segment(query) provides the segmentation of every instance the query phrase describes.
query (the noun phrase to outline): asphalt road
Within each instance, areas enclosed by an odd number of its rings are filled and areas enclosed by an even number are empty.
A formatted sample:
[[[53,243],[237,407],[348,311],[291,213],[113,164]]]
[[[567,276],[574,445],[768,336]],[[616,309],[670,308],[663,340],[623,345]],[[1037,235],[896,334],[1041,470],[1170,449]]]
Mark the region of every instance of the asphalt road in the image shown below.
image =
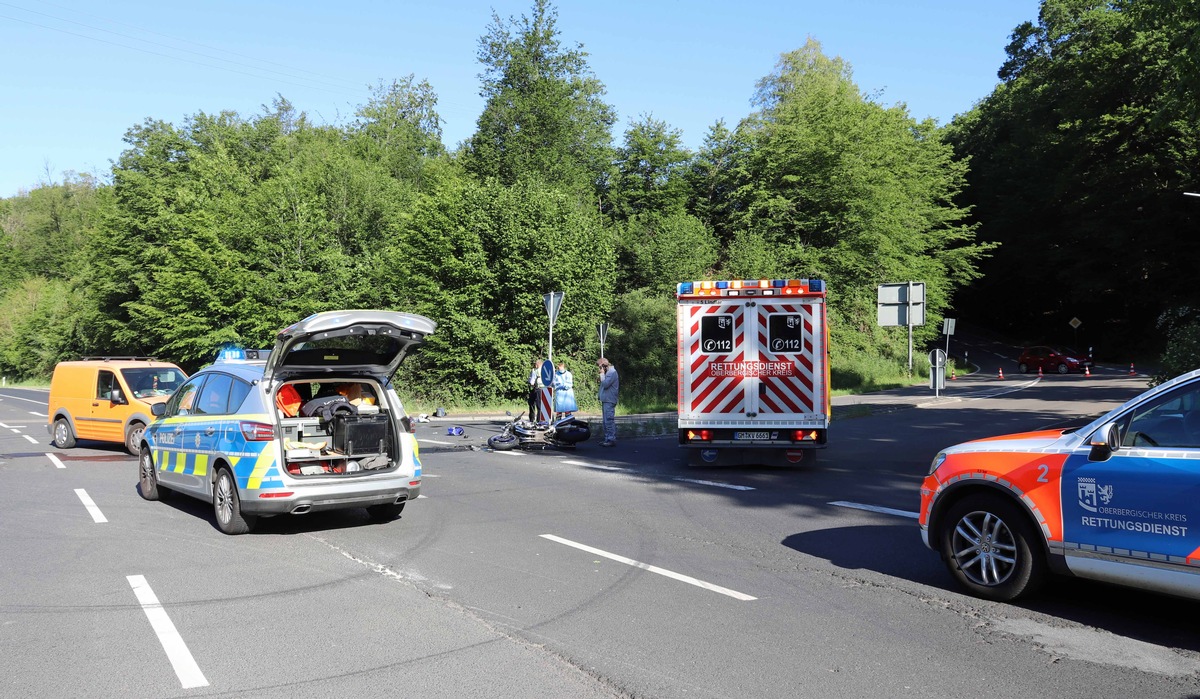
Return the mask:
[[[1092,377],[960,378],[936,401],[926,388],[841,400],[861,404],[869,415],[834,422],[830,445],[815,462],[788,469],[691,467],[671,438],[621,439],[613,450],[589,441],[573,452],[498,453],[480,447],[501,425],[492,421],[424,423],[418,428],[425,479],[421,497],[395,522],[374,526],[359,512],[326,513],[262,520],[254,534],[231,538],[217,531],[208,505],[180,497],[151,504],[137,495],[136,461],[115,446],[88,444],[66,451],[47,446],[44,392],[0,388],[0,653],[5,658],[0,695],[13,696],[832,697],[1200,697],[1200,643],[1193,629],[1197,603],[1077,581],[1059,583],[1026,604],[987,603],[961,594],[935,554],[922,546],[915,522],[919,483],[938,448],[974,437],[1078,422],[1143,391],[1146,379],[1110,369]],[[463,438],[445,434],[448,423],[466,427]]]

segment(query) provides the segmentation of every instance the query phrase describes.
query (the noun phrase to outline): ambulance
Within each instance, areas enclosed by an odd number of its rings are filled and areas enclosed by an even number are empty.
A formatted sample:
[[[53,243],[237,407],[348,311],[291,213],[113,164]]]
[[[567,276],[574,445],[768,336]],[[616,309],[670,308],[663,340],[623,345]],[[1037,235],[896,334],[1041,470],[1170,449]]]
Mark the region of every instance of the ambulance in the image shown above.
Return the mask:
[[[830,417],[828,338],[825,283],[821,280],[795,279],[758,279],[684,282],[677,284],[678,443],[689,450],[693,464],[728,465],[752,464],[787,465],[815,459],[816,449],[825,448]]]

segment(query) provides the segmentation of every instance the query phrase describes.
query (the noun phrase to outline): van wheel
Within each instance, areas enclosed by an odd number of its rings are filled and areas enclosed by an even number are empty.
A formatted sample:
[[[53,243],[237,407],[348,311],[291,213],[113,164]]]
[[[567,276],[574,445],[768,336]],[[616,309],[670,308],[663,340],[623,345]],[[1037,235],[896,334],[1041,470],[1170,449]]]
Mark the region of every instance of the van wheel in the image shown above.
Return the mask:
[[[222,532],[232,535],[248,533],[253,527],[256,521],[255,516],[245,515],[240,510],[240,500],[235,481],[228,468],[222,467],[218,473],[214,487],[213,499],[214,511],[218,526]]]
[[[141,443],[145,429],[145,425],[139,422],[131,422],[126,429],[125,442],[125,446],[129,454],[140,455]]]
[[[151,453],[148,448],[141,448],[139,458],[139,490],[142,497],[147,500],[153,501],[162,499],[166,491],[160,490],[157,480],[157,470]]]
[[[380,523],[392,521],[398,517],[402,512],[405,506],[405,502],[398,503],[370,506],[366,508],[368,515],[372,521]]]
[[[66,418],[59,417],[54,424],[54,445],[61,449],[67,449],[72,448],[77,444],[70,425]]]

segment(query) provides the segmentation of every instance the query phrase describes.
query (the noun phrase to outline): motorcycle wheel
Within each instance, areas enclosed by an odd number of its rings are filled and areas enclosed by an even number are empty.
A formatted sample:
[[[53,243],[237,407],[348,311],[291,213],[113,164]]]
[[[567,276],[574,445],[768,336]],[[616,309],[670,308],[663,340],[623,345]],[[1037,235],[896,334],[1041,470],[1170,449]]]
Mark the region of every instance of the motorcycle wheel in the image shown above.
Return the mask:
[[[498,451],[506,451],[514,449],[518,443],[518,439],[515,435],[509,434],[500,434],[490,437],[487,441],[487,445],[491,448]]]

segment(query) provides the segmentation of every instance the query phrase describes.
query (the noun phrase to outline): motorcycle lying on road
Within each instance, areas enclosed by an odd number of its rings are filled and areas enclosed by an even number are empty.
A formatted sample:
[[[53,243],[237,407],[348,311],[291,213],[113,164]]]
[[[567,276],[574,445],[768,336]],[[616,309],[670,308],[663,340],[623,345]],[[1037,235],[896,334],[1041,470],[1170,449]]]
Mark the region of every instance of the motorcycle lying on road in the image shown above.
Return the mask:
[[[588,422],[570,415],[547,423],[537,423],[522,419],[525,413],[523,412],[503,427],[500,433],[487,439],[487,445],[496,451],[507,451],[515,448],[530,449],[543,449],[549,447],[572,449],[579,443],[587,440],[590,436],[590,427]]]

